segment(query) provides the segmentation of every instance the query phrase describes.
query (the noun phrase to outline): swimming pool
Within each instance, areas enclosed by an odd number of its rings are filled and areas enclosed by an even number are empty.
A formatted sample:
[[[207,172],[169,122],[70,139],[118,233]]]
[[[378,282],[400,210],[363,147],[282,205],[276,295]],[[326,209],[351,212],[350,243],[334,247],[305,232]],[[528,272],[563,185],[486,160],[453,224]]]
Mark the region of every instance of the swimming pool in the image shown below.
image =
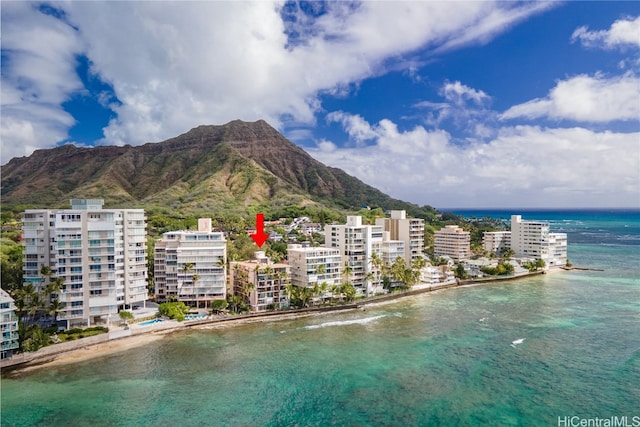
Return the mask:
[[[138,323],[139,326],[147,326],[163,322],[163,320],[161,319],[151,319],[153,320],[149,320]]]

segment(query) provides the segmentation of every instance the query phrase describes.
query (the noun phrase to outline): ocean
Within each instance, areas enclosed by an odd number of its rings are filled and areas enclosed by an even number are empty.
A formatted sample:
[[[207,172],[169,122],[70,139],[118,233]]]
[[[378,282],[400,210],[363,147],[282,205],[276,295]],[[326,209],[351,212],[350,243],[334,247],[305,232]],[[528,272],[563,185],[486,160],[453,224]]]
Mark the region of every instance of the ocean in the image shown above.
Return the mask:
[[[608,211],[519,211],[525,220],[548,220],[553,231],[568,233],[570,258],[574,265],[603,271],[564,271],[512,281],[450,289],[412,297],[351,312],[325,314],[299,319],[177,333],[141,347],[69,365],[44,368],[1,379],[1,426],[479,426],[568,426],[608,419],[611,424],[640,426],[640,211]],[[459,213],[508,219],[512,212],[468,211]]]

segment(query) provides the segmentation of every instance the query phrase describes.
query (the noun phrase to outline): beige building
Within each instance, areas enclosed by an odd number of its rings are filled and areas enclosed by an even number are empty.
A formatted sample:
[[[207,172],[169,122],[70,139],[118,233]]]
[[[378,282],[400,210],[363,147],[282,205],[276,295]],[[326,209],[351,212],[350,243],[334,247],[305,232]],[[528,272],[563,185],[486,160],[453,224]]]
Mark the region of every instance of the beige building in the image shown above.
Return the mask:
[[[376,219],[376,225],[382,227],[384,231],[389,232],[389,240],[398,240],[404,242],[404,257],[407,265],[411,265],[414,260],[423,257],[424,245],[424,220],[416,218],[407,218],[405,210],[390,210],[390,218],[380,218]]]
[[[158,302],[181,301],[192,307],[201,308],[208,308],[214,300],[226,299],[226,240],[222,232],[213,232],[211,226],[211,218],[201,218],[198,222],[198,230],[176,231],[164,233],[162,238],[156,241],[154,252],[154,270],[155,286],[154,293]]]
[[[493,232],[483,232],[483,248],[486,252],[490,253],[501,254],[503,251],[511,248],[511,231],[495,231]]]
[[[279,308],[288,306],[288,297],[284,289],[289,282],[289,276],[290,272],[288,264],[280,263],[272,263],[268,257],[266,257],[264,252],[259,251],[255,253],[255,259],[250,261],[232,262],[230,265],[230,276],[231,290],[233,294],[243,296],[253,311],[261,311],[274,308]]]
[[[434,254],[437,256],[447,256],[456,261],[470,258],[470,233],[455,225],[448,225],[435,232],[434,247]]]

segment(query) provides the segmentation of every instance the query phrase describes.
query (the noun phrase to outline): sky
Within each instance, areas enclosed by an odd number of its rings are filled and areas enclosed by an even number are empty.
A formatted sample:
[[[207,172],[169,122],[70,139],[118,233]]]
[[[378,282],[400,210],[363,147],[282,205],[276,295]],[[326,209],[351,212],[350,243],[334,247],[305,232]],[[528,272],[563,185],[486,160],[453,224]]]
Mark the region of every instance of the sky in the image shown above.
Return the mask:
[[[640,2],[393,1],[333,2],[121,1],[1,2],[1,57],[0,162],[69,143],[81,146],[141,144],[166,140],[201,124],[221,125],[237,119],[251,121],[263,119],[323,164],[339,168],[397,199],[438,208],[557,208],[640,207]]]

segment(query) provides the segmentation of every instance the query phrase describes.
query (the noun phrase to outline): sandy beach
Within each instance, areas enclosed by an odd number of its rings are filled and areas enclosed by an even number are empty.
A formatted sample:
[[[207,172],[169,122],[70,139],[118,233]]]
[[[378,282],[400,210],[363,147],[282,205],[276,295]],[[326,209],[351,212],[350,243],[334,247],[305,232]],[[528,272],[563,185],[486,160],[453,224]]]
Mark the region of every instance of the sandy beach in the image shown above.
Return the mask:
[[[143,334],[112,340],[102,343],[90,345],[74,350],[52,355],[50,359],[42,360],[38,360],[28,363],[24,366],[11,370],[11,375],[17,375],[37,369],[79,362],[106,355],[112,354],[148,344],[161,339],[170,331],[164,331],[157,333]]]

